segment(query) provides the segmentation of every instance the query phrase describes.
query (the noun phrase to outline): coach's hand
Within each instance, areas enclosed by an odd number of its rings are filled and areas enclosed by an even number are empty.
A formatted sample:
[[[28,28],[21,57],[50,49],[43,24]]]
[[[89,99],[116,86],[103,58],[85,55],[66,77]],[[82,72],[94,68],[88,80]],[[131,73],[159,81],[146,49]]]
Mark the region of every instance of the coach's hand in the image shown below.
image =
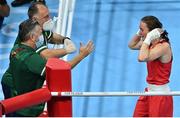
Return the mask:
[[[85,45],[84,46],[81,42],[80,44],[80,47],[79,52],[82,56],[83,54],[83,57],[85,57],[89,55],[94,49],[94,45],[92,41],[90,41]]]

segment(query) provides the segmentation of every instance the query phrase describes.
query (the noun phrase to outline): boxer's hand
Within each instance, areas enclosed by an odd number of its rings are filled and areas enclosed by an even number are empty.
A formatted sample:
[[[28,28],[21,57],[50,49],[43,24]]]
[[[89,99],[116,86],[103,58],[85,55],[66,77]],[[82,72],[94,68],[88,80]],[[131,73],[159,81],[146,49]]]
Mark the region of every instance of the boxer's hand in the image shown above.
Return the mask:
[[[143,43],[147,43],[145,44],[150,45],[151,42],[155,39],[156,39],[160,37],[162,32],[163,32],[162,29],[158,28],[156,28],[154,29],[148,33]]]

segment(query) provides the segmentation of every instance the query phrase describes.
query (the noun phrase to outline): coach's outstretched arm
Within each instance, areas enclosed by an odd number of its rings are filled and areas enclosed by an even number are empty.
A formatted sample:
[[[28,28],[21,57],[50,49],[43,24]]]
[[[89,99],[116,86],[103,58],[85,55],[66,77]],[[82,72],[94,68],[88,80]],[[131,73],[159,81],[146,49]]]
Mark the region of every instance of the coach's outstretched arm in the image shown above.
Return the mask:
[[[84,46],[81,42],[80,45],[79,54],[72,59],[73,60],[68,61],[68,62],[71,66],[71,68],[73,68],[83,59],[91,53],[94,49],[94,45],[92,41],[90,41],[85,45]]]

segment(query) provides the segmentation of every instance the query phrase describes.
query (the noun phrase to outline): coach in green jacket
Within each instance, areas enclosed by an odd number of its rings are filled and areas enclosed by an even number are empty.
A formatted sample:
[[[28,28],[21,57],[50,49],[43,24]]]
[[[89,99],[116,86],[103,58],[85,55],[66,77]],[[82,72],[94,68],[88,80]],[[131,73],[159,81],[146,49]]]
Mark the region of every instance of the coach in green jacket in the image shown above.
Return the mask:
[[[20,25],[22,29],[21,31],[20,29],[19,36],[21,43],[16,44],[13,48],[10,53],[10,60],[9,69],[12,75],[13,79],[13,85],[15,92],[14,91],[14,96],[20,95],[37,89],[41,88],[45,79],[45,68],[46,62],[47,60],[45,59],[37,53],[36,52],[36,42],[38,42],[39,38],[39,37],[42,33],[42,29],[38,22],[37,21],[28,19],[20,24]],[[94,47],[92,41],[89,41],[87,45],[83,46],[82,43],[79,50],[80,50],[79,54],[76,56],[70,61],[68,61],[72,68],[93,51]],[[42,104],[27,108],[17,111],[15,115],[16,117],[21,116],[37,116],[43,111],[44,105],[45,104]]]

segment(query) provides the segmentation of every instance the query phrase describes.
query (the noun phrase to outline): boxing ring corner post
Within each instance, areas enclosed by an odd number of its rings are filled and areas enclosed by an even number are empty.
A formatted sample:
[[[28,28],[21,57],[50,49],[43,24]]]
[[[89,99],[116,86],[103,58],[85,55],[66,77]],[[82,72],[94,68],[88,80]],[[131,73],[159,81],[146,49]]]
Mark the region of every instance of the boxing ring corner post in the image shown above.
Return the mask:
[[[60,60],[56,58],[52,58],[50,59],[49,59],[46,65],[46,76],[47,88],[51,91],[55,91],[60,92],[67,91],[71,92],[72,91],[71,84],[71,66],[66,62],[62,60]],[[53,94],[51,100],[47,102],[47,106],[48,116],[51,117],[72,117],[72,96],[64,97],[53,96]]]
[[[24,94],[20,95],[7,99],[0,101],[0,117],[5,114],[7,114],[21,109],[42,103],[47,101],[47,111],[42,113],[39,117],[72,117],[72,97],[70,96],[65,97],[65,96],[60,97],[56,95],[53,95],[54,93],[50,91],[55,91],[58,93],[60,93],[64,91],[71,92],[71,66],[66,62],[65,61],[53,58],[51,59],[49,59],[46,66],[46,75],[47,85],[40,89],[35,90]]]

